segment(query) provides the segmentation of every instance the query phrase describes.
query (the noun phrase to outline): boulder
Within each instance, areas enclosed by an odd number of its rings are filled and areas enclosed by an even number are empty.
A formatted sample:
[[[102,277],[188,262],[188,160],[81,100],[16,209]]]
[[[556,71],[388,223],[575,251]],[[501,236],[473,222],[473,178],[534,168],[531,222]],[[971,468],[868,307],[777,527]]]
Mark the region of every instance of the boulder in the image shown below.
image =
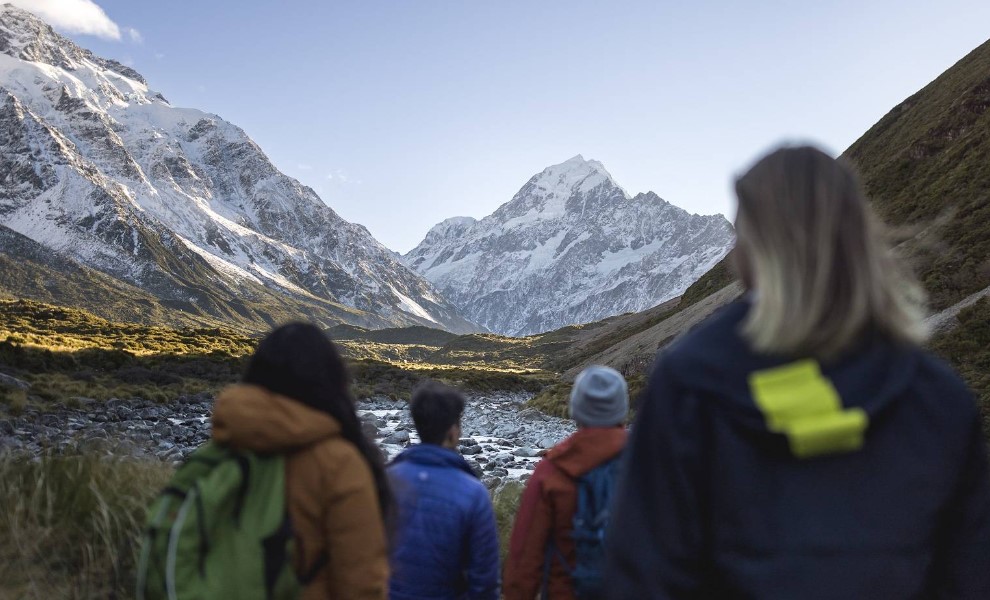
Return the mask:
[[[526,408],[518,413],[518,417],[523,420],[529,422],[541,421],[545,420],[545,416],[538,410],[534,408]]]
[[[22,390],[28,390],[32,385],[29,383],[6,374],[0,373],[0,385],[14,388]]]
[[[386,444],[402,444],[406,443],[410,441],[410,434],[406,431],[395,431],[382,441]]]
[[[361,424],[362,431],[365,436],[370,439],[376,439],[379,435],[379,429],[374,422],[365,420],[363,420]]]

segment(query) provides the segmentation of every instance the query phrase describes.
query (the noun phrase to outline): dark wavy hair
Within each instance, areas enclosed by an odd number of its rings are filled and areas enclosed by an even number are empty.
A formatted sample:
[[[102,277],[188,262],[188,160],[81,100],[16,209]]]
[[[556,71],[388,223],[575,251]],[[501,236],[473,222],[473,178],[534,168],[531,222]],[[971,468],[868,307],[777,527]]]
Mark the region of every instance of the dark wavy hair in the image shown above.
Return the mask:
[[[389,522],[393,501],[384,467],[383,457],[377,446],[364,435],[355,408],[355,402],[349,387],[350,378],[345,364],[334,343],[318,328],[312,324],[297,322],[277,327],[263,339],[249,361],[243,377],[244,382],[260,386],[278,394],[283,395],[330,415],[340,423],[343,437],[357,448],[371,470],[377,490],[381,512],[387,526]]]

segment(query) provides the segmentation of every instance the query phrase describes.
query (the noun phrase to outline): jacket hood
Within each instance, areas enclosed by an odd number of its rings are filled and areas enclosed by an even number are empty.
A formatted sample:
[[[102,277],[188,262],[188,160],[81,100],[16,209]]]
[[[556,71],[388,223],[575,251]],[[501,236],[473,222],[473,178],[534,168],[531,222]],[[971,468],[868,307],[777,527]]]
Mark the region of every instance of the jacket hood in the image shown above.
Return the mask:
[[[418,444],[403,451],[393,460],[392,464],[407,462],[420,465],[453,468],[461,470],[476,478],[478,477],[472,470],[466,461],[457,451],[432,444]]]
[[[555,446],[547,455],[547,460],[551,461],[555,466],[573,478],[579,477],[605,462],[617,456],[624,449],[627,439],[627,431],[623,426],[598,428],[585,428],[579,430]]]
[[[806,457],[857,450],[871,426],[883,419],[888,408],[897,402],[910,385],[918,364],[920,353],[917,348],[898,344],[880,336],[872,336],[838,359],[826,362],[807,357],[775,357],[754,353],[739,332],[750,305],[745,299],[727,306],[709,321],[674,344],[665,357],[668,364],[665,370],[677,385],[696,392],[707,401],[711,400],[739,426],[759,436],[766,436],[787,442],[795,456]]]
[[[218,443],[256,452],[283,452],[306,446],[319,441],[340,435],[341,428],[337,420],[327,414],[309,407],[293,399],[273,393],[259,386],[238,383],[221,391],[214,404],[212,419],[212,439]]]

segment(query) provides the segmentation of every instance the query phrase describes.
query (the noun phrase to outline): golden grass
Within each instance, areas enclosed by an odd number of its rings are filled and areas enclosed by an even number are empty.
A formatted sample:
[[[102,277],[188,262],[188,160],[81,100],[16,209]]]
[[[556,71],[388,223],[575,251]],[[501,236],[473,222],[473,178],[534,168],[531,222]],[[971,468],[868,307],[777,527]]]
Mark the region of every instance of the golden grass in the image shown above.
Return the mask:
[[[64,456],[48,455],[35,460],[9,456],[0,458],[0,547],[0,598],[128,598],[133,596],[135,556],[147,506],[154,495],[163,487],[172,470],[161,462],[94,455]]]

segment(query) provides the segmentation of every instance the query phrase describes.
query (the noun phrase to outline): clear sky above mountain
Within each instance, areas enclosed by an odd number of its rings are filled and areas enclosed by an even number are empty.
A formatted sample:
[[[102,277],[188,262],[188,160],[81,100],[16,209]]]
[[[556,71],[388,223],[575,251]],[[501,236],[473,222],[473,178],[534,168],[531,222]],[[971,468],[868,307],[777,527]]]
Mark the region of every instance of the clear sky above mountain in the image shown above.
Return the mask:
[[[312,187],[343,217],[364,224],[387,246],[403,252],[413,247],[433,224],[455,215],[485,216],[510,198],[532,174],[579,153],[603,162],[619,184],[632,193],[651,190],[694,213],[733,215],[730,178],[767,146],[786,140],[817,140],[835,153],[843,150],[894,105],[920,88],[988,37],[990,3],[983,0],[904,0],[795,2],[523,1],[309,1],[213,0],[193,3],[107,0],[18,0],[14,3],[48,15],[48,20],[83,46],[133,66],[174,104],[212,111],[247,130],[282,170]]]

